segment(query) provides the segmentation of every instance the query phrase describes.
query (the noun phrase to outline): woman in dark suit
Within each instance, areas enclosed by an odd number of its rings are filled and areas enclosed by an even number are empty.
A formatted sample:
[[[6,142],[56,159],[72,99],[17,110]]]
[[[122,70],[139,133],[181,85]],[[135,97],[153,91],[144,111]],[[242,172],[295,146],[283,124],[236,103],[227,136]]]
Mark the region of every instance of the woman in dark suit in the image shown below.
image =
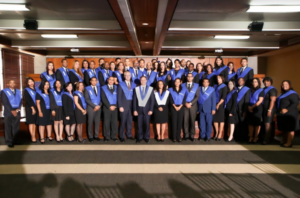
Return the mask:
[[[228,127],[228,137],[227,142],[229,142],[233,141],[233,137],[235,128],[235,124],[237,123],[236,104],[237,100],[237,96],[238,96],[235,85],[235,80],[230,80],[228,83],[228,90],[227,95],[225,101],[225,107],[224,105],[225,110],[225,114]]]
[[[176,79],[175,79],[173,87],[169,89],[169,91],[171,95],[170,100],[172,120],[172,134],[173,142],[177,142],[175,141],[181,142],[181,128],[182,130],[184,111],[183,104],[185,104],[186,96],[186,89],[181,86],[181,80],[182,79],[178,78]]]
[[[35,135],[36,127],[37,111],[36,102],[36,96],[35,83],[33,79],[31,78],[26,78],[26,87],[24,90],[24,96],[26,104],[25,108],[26,114],[26,124],[28,125],[30,134],[31,136],[31,141],[32,143],[36,143],[36,139]]]
[[[75,110],[75,116],[77,127],[76,126],[77,130],[78,142],[83,143],[85,143],[85,139],[83,139],[82,134],[82,128],[84,123],[86,123],[86,113],[87,115],[86,106],[87,105],[84,97],[84,84],[81,82],[79,82],[76,86],[76,90],[73,95],[74,96]]]
[[[123,62],[120,62],[117,67],[117,70],[113,72],[114,82],[116,85],[119,84],[119,83],[124,81],[124,73],[125,69],[124,64]]]
[[[81,71],[83,75],[84,73],[84,72],[90,68],[89,63],[87,60],[83,60],[82,65]]]
[[[155,60],[156,61],[152,63],[152,67],[154,72],[158,72],[159,62],[158,62]]]
[[[159,81],[163,81],[166,86],[167,86],[166,88],[168,88],[169,80],[169,78],[167,68],[165,62],[161,62],[158,67],[158,72],[155,80],[155,84]]]
[[[75,111],[75,105],[73,96],[72,91],[73,88],[72,83],[71,84],[70,82],[66,84],[66,87],[62,97],[63,109],[63,119],[65,127],[65,130],[67,134],[67,139],[69,142],[74,141],[73,135],[74,135],[76,125],[75,116],[74,109]]]
[[[209,86],[214,87],[216,79],[215,73],[213,72],[213,68],[211,64],[207,64],[206,67],[206,73],[205,73],[203,78],[207,78],[209,81]]]
[[[215,138],[213,138],[217,141],[219,141],[223,138],[224,130],[225,113],[224,106],[224,102],[226,98],[227,92],[227,87],[224,82],[224,78],[222,75],[218,75],[217,78],[218,85],[214,85],[216,97],[216,112],[213,116],[213,120],[215,131]]]
[[[47,64],[46,69],[46,71],[42,73],[40,77],[42,82],[43,83],[47,81],[50,83],[50,90],[52,87],[53,89],[54,83],[56,80],[55,70],[54,63],[51,61],[50,60]]]
[[[45,142],[44,136],[45,128],[46,126],[47,130],[47,139],[50,141],[52,141],[52,137],[51,137],[53,121],[51,119],[51,115],[50,102],[49,93],[50,83],[47,81],[43,82],[45,83],[41,83],[40,89],[41,90],[37,91],[36,97],[36,101],[38,112],[39,113],[37,119],[37,125],[39,125],[40,140],[41,144],[44,144]]]
[[[197,73],[195,77],[194,78],[194,82],[200,85],[201,87],[202,85],[202,80],[204,76],[205,73],[202,63],[197,63],[196,66],[196,70],[195,70]],[[198,80],[195,80],[196,79]]]
[[[262,104],[264,96],[264,93],[262,88],[261,87],[261,83],[259,78],[254,78],[252,82],[252,87],[250,93],[250,100],[248,108],[247,118],[248,122],[248,126],[249,134],[248,133],[249,139],[248,143],[257,143],[258,139],[258,136],[260,132],[262,119],[262,113],[263,109]],[[253,136],[254,133],[254,138]]]
[[[283,139],[281,143],[282,148],[283,147],[292,147],[292,143],[294,136],[295,131],[299,129],[299,115],[297,107],[299,103],[299,96],[293,89],[291,82],[288,80],[284,80],[281,85],[281,93],[276,102],[277,110],[277,118],[278,130],[282,131],[283,133]]]
[[[163,81],[158,81],[158,82],[156,85],[156,89],[154,92],[155,97],[154,114],[154,121],[156,125],[157,133],[157,141],[160,142],[158,141],[164,142],[164,134],[168,120],[168,113],[169,113],[168,109],[170,97],[169,96],[169,92],[170,91],[166,90],[166,86]]]
[[[234,67],[234,63],[233,62],[229,62],[228,65],[228,71],[229,69],[228,74],[228,81],[232,80],[236,80],[236,73]]]
[[[228,81],[228,67],[224,64],[223,59],[221,56],[217,56],[219,57],[216,57],[214,65],[215,72],[216,76],[218,75],[222,75],[224,78],[224,83],[227,83]],[[217,83],[217,78],[216,81]]]
[[[55,121],[54,122],[54,129],[56,136],[56,140],[59,144],[59,142],[63,142],[63,136],[62,138],[63,130],[63,119],[62,100],[63,90],[61,86],[61,82],[57,80],[54,85],[54,88],[50,90],[49,94],[50,100],[51,116],[51,120]]]
[[[73,87],[74,90],[76,88],[76,84],[79,82],[83,82],[84,76],[83,78],[83,73],[81,72],[80,63],[78,60],[75,60],[73,67],[74,68],[70,70],[69,75],[70,82],[72,83]]]

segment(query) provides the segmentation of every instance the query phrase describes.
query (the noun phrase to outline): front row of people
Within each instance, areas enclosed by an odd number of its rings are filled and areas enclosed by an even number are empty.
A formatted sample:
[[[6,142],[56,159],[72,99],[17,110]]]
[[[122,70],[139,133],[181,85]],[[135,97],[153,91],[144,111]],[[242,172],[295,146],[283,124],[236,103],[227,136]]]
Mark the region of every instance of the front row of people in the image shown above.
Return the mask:
[[[281,94],[276,101],[277,91],[272,85],[272,78],[266,77],[263,82],[265,86],[262,90],[259,78],[254,78],[251,88],[247,87],[243,78],[239,78],[237,87],[234,80],[230,80],[226,86],[223,75],[217,75],[218,84],[213,87],[209,86],[209,79],[203,79],[202,87],[193,82],[193,73],[187,74],[187,82],[183,84],[179,78],[175,79],[173,87],[168,89],[164,81],[158,81],[155,89],[147,84],[147,79],[144,75],[140,79],[140,87],[131,81],[131,75],[128,70],[124,75],[125,80],[115,86],[113,77],[108,77],[108,84],[101,87],[96,85],[98,80],[94,77],[90,79],[91,86],[84,87],[83,82],[78,82],[74,91],[72,83],[66,83],[64,90],[60,81],[55,81],[52,90],[48,81],[44,81],[39,90],[35,90],[33,79],[28,78],[26,82],[27,86],[24,91],[24,95],[26,103],[26,121],[29,127],[32,142],[36,142],[35,133],[37,124],[39,128],[40,142],[45,143],[46,138],[52,142],[52,126],[53,124],[57,143],[63,141],[63,129],[65,125],[66,141],[74,141],[74,133],[77,132],[77,140],[82,143],[87,142],[82,138],[83,124],[87,122],[87,135],[90,142],[95,140],[99,141],[99,132],[101,113],[103,117],[103,131],[104,141],[117,141],[119,117],[119,138],[122,143],[127,139],[135,140],[131,133],[133,116],[137,117],[138,129],[136,135],[137,144],[143,140],[148,143],[150,138],[150,122],[152,115],[156,128],[158,141],[164,141],[164,134],[170,112],[171,118],[171,137],[174,142],[182,142],[181,132],[183,128],[184,134],[183,139],[195,141],[195,121],[198,120],[200,131],[199,140],[211,141],[212,126],[215,132],[213,139],[220,140],[224,137],[224,126],[226,121],[228,128],[228,141],[245,141],[257,143],[262,121],[264,122],[266,134],[263,140],[264,145],[270,140],[271,124],[274,114],[277,114],[278,129],[284,132],[282,146],[291,148],[294,132],[299,129],[298,110],[299,97],[292,87],[290,81],[282,81]],[[7,145],[11,147],[18,142],[18,136],[22,98],[20,90],[15,89],[15,81],[9,80],[7,88],[1,91],[2,104],[4,105],[5,137]],[[47,130],[47,137],[43,136]]]

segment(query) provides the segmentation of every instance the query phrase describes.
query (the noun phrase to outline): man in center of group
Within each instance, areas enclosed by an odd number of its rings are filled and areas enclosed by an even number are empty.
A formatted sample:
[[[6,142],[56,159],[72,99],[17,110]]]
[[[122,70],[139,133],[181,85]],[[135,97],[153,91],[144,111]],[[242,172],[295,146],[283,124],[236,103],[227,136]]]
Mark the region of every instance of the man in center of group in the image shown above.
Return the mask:
[[[110,69],[109,63],[107,62],[104,63],[104,67],[103,69],[98,71],[98,76],[99,82],[101,87],[107,84],[108,81],[107,81],[109,77],[111,77],[113,72]]]
[[[144,73],[145,69],[146,71],[145,64],[145,60],[144,59],[140,59],[139,62],[139,70]]]
[[[131,73],[131,78],[134,83],[138,85],[140,85],[140,79],[143,75],[143,72],[139,70],[139,64],[137,60],[134,60],[133,63],[133,67],[129,68],[129,72]]]
[[[61,86],[64,87],[65,84],[69,82],[70,82],[69,76],[69,72],[67,59],[64,59],[60,62],[62,63],[62,67],[56,70],[56,79],[61,82]]]

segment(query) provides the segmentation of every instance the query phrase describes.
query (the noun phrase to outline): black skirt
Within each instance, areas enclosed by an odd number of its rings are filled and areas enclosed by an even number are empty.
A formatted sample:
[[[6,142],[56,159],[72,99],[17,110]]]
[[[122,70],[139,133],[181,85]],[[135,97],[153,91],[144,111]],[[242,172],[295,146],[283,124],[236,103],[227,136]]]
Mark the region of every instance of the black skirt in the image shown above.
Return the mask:
[[[262,119],[262,114],[263,110],[262,105],[258,105],[260,106],[254,108],[253,111],[254,112],[249,112],[248,110],[247,115],[247,120],[248,124],[253,126],[257,126],[261,125]]]
[[[237,118],[237,114],[233,114],[233,116],[229,116],[230,113],[229,112],[226,108],[225,110],[225,112],[226,120],[227,124],[236,124],[238,119]]]
[[[222,102],[222,106],[221,104],[218,110],[216,110],[216,112],[213,116],[213,122],[217,122],[220,123],[225,121],[225,112],[224,105]]]
[[[63,111],[62,106],[58,106],[58,108],[54,110],[56,114],[54,115],[56,116],[52,116],[52,112],[51,115],[51,119],[54,121],[59,121],[63,120]]]
[[[38,112],[36,108],[35,107],[36,112],[33,116],[32,114],[32,110],[31,107],[27,106],[25,107],[26,117],[26,123],[27,125],[32,124],[36,124],[37,120],[37,116]]]
[[[156,108],[154,108],[154,121],[156,124],[160,124],[167,123],[168,121],[168,105],[166,105],[162,107],[163,109],[163,111],[160,111]]]
[[[67,120],[65,116],[63,119],[64,126],[65,125],[71,125],[76,124],[75,116],[74,115],[70,115],[69,118],[69,120]]]
[[[86,115],[88,114],[83,115],[83,114],[76,106],[75,111],[75,119],[77,124],[81,124],[86,123]]]
[[[273,122],[273,118],[276,111],[275,112],[275,108],[274,107],[271,113],[271,117],[268,116],[268,108],[264,109],[266,108],[263,108],[263,122],[266,123],[272,123]]]
[[[37,116],[37,125],[42,126],[53,125],[53,121],[50,119],[51,115],[51,110],[49,109],[45,109],[43,110],[42,108],[43,117]]]

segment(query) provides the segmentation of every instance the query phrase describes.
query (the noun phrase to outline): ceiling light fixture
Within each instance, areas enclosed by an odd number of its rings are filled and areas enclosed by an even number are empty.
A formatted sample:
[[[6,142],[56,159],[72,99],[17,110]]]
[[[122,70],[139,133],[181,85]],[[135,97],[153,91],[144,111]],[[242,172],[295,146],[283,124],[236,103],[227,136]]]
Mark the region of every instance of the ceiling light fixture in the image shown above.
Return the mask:
[[[214,38],[217,39],[249,39],[250,37],[251,36],[240,35],[242,36],[236,35],[215,35]]]
[[[296,12],[300,12],[300,6],[250,6],[247,12],[254,12],[271,13],[281,13]]]
[[[73,48],[69,51],[74,52],[79,52],[79,49],[77,48]]]
[[[41,37],[46,38],[77,38],[79,37],[75,34],[42,34]]]
[[[147,23],[142,23],[142,25],[146,26],[150,24]]]
[[[30,11],[26,6],[25,4],[5,4],[1,3],[0,6],[0,10],[3,11]]]
[[[215,53],[222,53],[224,51],[221,49],[215,49]]]

